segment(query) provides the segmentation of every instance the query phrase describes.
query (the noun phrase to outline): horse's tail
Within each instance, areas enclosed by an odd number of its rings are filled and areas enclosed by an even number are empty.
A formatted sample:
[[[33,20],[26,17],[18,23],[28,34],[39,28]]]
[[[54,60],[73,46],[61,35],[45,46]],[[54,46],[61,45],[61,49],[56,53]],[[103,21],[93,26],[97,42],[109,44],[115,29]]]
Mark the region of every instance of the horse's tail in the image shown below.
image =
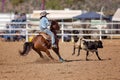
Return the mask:
[[[19,51],[20,55],[22,56],[27,55],[32,48],[33,47],[33,43],[31,42],[25,42],[23,47],[23,51]]]

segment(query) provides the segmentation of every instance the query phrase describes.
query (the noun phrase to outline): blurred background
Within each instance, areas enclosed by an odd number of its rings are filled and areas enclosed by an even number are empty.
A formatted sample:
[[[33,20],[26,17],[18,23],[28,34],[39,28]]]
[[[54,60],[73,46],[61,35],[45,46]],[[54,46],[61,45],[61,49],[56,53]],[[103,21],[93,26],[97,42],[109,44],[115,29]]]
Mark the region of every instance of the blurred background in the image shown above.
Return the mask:
[[[104,6],[104,10],[105,8],[104,13],[107,15],[113,15],[115,11],[116,11],[119,6],[120,8],[120,0],[0,0],[0,3],[1,7],[0,12],[2,12],[7,13],[16,11],[30,13],[34,10],[46,9],[47,10],[63,10],[64,8],[68,8],[74,10],[80,10],[95,11],[100,11],[102,6]]]
[[[120,0],[0,0],[0,23],[1,21],[0,28],[0,35],[6,39],[8,39],[8,35],[10,36],[18,35],[23,35],[27,42],[30,35],[34,35],[35,31],[38,30],[39,32],[39,26],[40,12],[44,10],[51,14],[48,14],[47,16],[49,20],[57,20],[59,23],[61,29],[60,30],[58,33],[58,34],[62,39],[63,41],[67,36],[70,42],[71,38],[71,36],[75,36],[79,37],[80,36],[84,36],[84,38],[96,38],[101,39],[108,38],[112,38],[116,36],[117,36],[118,39],[120,36],[120,15],[119,17],[120,11]],[[14,25],[12,25],[14,21],[14,19],[13,21],[16,12],[18,13],[19,17],[20,21],[19,19]],[[21,18],[24,13],[25,23],[21,23]],[[32,29],[34,30],[27,31],[28,29],[26,28]],[[34,26],[28,24],[35,24]],[[24,29],[24,33],[23,31],[20,31]],[[11,33],[12,30],[12,35]],[[7,38],[6,36],[7,34]]]

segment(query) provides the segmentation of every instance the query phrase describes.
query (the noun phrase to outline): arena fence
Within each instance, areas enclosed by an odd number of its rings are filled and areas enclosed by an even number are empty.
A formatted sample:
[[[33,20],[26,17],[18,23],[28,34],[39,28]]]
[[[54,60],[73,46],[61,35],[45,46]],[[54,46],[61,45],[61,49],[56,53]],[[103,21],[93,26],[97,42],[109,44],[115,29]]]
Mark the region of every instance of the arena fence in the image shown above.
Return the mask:
[[[61,22],[59,23],[61,28],[57,35],[61,37],[62,39],[62,41],[64,41],[64,37],[65,35],[70,36],[93,36],[91,37],[96,38],[102,40],[102,37],[105,36],[110,37],[112,39],[114,36],[119,37],[120,37],[120,26],[119,28],[120,23],[119,22],[115,22],[105,23],[103,24],[106,25],[107,26],[102,26],[104,25],[101,23],[97,23],[97,25],[95,28],[94,26],[90,27],[86,27],[86,25],[93,25],[90,23],[80,23],[66,22],[68,23],[64,22]],[[32,24],[34,23],[28,22],[9,22],[11,23],[5,22],[1,22],[0,27],[3,26],[2,23],[6,23],[6,25],[4,25],[4,28],[0,28],[0,36],[7,35],[23,35],[27,38],[25,38],[27,43],[28,40],[29,42],[29,37],[34,35],[38,35],[39,28],[38,23],[33,25]],[[75,30],[79,32],[80,33],[74,34],[76,33],[71,33]],[[10,27],[15,25],[16,26],[20,26],[18,27]],[[16,31],[18,32],[11,33],[11,31]],[[84,31],[91,32],[89,33],[84,33]]]

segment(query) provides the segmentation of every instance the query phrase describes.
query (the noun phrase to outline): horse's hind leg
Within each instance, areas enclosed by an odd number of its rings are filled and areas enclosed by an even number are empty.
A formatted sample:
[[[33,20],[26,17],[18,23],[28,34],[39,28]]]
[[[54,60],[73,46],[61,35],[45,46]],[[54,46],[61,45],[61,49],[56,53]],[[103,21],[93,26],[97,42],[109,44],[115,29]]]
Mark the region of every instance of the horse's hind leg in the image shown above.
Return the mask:
[[[47,49],[43,52],[47,52],[46,53],[53,61],[54,59],[51,55],[49,51]]]
[[[40,51],[40,50],[33,48],[39,55],[41,58],[44,58],[41,52]]]

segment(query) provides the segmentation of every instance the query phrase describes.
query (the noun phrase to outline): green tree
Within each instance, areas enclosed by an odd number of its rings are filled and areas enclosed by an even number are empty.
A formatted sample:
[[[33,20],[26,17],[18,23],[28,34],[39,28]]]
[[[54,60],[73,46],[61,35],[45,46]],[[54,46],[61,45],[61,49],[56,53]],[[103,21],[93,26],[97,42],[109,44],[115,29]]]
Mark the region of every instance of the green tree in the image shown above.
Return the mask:
[[[60,0],[46,0],[46,4],[45,2],[46,6],[46,9],[61,9],[61,5],[59,4],[60,2]]]
[[[24,2],[26,0],[10,0],[13,5],[14,6],[19,5],[19,4]]]

